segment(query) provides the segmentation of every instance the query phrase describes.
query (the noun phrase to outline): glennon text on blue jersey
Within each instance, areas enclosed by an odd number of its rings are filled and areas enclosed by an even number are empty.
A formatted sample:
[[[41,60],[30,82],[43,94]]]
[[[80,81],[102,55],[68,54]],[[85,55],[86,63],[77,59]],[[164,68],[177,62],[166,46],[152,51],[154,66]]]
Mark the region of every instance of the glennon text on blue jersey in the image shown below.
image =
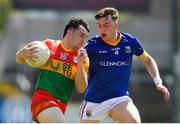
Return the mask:
[[[119,61],[115,62],[105,61],[101,61],[98,63],[102,66],[126,66],[130,65],[130,62],[128,61]]]

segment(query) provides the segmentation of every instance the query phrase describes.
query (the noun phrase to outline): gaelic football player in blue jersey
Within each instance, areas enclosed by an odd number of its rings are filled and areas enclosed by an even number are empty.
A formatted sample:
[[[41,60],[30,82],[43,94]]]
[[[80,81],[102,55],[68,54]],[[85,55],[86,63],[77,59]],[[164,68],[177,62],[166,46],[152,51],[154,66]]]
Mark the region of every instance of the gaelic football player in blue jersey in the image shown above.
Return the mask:
[[[162,83],[157,65],[153,58],[144,50],[141,44],[137,38],[133,35],[121,32],[118,31],[119,24],[118,21],[119,16],[117,10],[113,8],[103,8],[96,13],[95,17],[97,21],[97,27],[99,34],[89,40],[86,49],[90,62],[89,69],[88,82],[88,86],[80,110],[80,122],[89,123],[95,123],[100,122],[101,119],[107,115],[108,115],[116,121],[120,122],[129,123],[140,123],[141,121],[139,113],[131,98],[129,96],[128,90],[132,64],[133,59],[133,55],[136,55],[145,65],[150,75],[154,81],[156,88],[163,93],[165,101],[168,101],[170,97],[170,94],[168,90]]]

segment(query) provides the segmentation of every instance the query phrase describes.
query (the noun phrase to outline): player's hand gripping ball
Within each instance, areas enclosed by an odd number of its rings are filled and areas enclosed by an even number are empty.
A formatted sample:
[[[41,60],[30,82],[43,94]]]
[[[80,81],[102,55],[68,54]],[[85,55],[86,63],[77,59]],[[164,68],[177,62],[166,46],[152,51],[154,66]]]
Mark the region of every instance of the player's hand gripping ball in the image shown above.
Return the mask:
[[[37,57],[32,60],[33,59],[26,59],[26,63],[30,66],[36,68],[40,67],[46,64],[50,56],[50,50],[49,49],[43,42],[39,41],[33,41],[32,44],[33,45],[37,46],[38,50],[39,51],[33,54]]]

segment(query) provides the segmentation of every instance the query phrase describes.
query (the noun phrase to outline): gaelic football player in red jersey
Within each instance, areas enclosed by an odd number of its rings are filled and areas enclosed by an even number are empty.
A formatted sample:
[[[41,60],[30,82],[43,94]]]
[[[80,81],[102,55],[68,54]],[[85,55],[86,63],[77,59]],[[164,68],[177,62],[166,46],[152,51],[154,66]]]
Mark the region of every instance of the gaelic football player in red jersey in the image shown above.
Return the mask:
[[[56,123],[65,122],[64,115],[66,110],[67,104],[74,88],[80,93],[84,92],[87,86],[87,80],[88,60],[87,56],[86,51],[82,49],[86,43],[88,36],[89,29],[87,23],[81,19],[77,18],[72,18],[67,24],[64,30],[63,40],[56,40],[58,41],[48,39],[43,41],[48,47],[50,51],[50,57],[48,61],[44,66],[40,67],[41,71],[36,85],[36,89],[34,95],[32,99],[31,110],[33,119],[35,122],[48,123],[48,122],[52,123]],[[36,57],[32,55],[37,51],[37,47],[33,46],[30,42],[16,53],[16,59],[17,63],[21,64],[25,63],[26,59],[28,58],[32,59]]]

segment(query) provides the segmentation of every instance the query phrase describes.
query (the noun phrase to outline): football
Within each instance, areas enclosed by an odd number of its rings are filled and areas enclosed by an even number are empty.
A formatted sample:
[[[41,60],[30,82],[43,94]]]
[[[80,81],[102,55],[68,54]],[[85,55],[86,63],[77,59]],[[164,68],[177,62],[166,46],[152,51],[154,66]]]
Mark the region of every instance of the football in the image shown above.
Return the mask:
[[[48,60],[50,56],[50,51],[46,44],[42,43],[44,42],[38,41],[34,41],[33,40],[32,45],[34,45],[38,47],[38,52],[34,53],[35,57],[36,56],[38,57],[34,59],[35,61],[30,60],[32,59],[26,59],[26,63],[30,66],[36,68],[40,67],[44,65],[45,65]]]

